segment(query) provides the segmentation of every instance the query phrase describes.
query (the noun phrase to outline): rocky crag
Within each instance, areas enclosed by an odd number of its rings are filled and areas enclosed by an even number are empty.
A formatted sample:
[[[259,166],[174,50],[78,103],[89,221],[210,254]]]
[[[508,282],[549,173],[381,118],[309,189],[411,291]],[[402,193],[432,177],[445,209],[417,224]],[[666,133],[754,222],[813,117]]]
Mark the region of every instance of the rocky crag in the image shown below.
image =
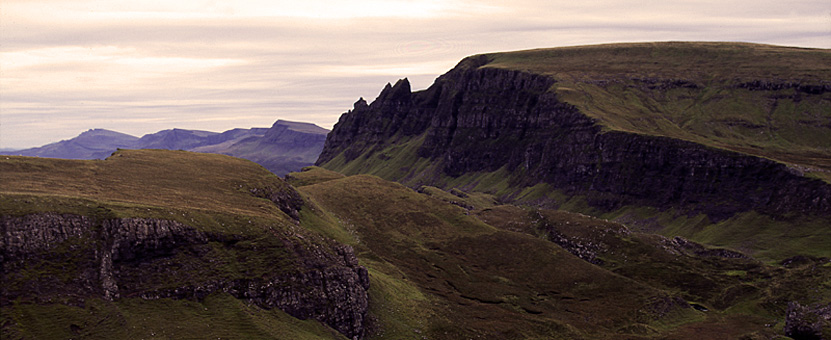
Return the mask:
[[[742,120],[713,119],[713,138],[694,129],[708,124],[694,125],[695,113],[710,109],[713,101],[730,100],[751,105],[757,100],[772,101],[774,106],[791,105],[790,117],[814,116],[817,123],[806,124],[805,131],[831,133],[831,110],[827,79],[748,81],[752,74],[738,74],[707,80],[690,72],[687,79],[671,78],[682,74],[683,67],[661,60],[668,76],[646,76],[587,67],[591,75],[544,71],[546,63],[569,62],[563,58],[544,59],[532,65],[504,66],[513,54],[469,56],[427,89],[413,93],[406,78],[386,87],[371,105],[361,99],[339,121],[329,136],[317,164],[346,173],[371,173],[416,187],[424,185],[494,192],[502,199],[558,207],[565,199],[545,195],[527,196],[527,190],[543,185],[568,197],[582,196],[590,207],[608,212],[632,205],[679,210],[689,215],[706,214],[712,223],[724,220],[742,212],[753,211],[778,217],[792,213],[831,216],[831,183],[820,178],[830,170],[824,167],[829,149],[807,144],[822,143],[822,137],[803,143],[782,131],[797,128],[770,121],[764,129],[781,131],[775,137],[814,151],[812,161],[790,162],[795,158],[779,157],[778,145],[747,147],[735,141],[757,133],[734,128],[758,117],[751,115]],[[615,45],[596,49],[620,50],[619,54],[649,52],[657,55],[673,48],[706,54],[730,45],[704,47],[668,44],[647,47]],[[705,96],[707,91],[721,91],[721,95],[692,104],[680,114],[671,100],[676,97]],[[737,131],[734,139],[716,137],[724,127]],[[828,51],[808,51],[822,60],[830,59]],[[525,52],[533,56],[560,51],[556,49]],[[810,103],[802,113],[793,108],[794,103]],[[653,122],[674,120],[667,129]],[[615,101],[617,112],[603,106]],[[720,115],[729,116],[732,112],[721,110]],[[606,97],[593,97],[601,90]],[[638,65],[628,72],[637,73]]]

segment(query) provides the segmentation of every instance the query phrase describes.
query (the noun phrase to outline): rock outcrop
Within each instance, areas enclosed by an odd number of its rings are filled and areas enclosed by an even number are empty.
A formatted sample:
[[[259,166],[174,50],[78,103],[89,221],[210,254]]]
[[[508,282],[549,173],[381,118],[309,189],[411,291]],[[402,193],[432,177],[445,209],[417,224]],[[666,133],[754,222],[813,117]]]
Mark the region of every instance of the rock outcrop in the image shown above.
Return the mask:
[[[825,339],[824,335],[831,334],[828,329],[831,324],[831,304],[827,305],[804,306],[796,302],[789,302],[787,310],[784,329],[785,335],[797,340],[818,340]]]
[[[295,220],[299,220],[299,211],[303,205],[303,200],[299,193],[293,189],[277,188],[270,186],[266,186],[261,188],[253,188],[249,190],[253,196],[267,199],[274,203],[279,209]]]
[[[352,248],[318,236],[288,231],[276,235],[260,237],[203,232],[177,221],[151,218],[109,218],[101,220],[90,217],[70,214],[38,213],[21,216],[0,216],[0,260],[3,264],[4,283],[0,292],[0,305],[7,305],[13,301],[54,302],[82,304],[84,299],[94,297],[112,300],[126,297],[192,299],[201,299],[214,292],[223,292],[265,308],[278,308],[297,318],[319,320],[350,338],[362,338],[366,324],[369,282],[367,270],[359,265]]]
[[[420,157],[438,165],[421,172],[388,179],[402,181],[415,187],[422,185],[445,187],[443,179],[506,170],[508,185],[518,191],[544,182],[571,195],[584,195],[591,206],[609,211],[626,205],[637,204],[661,208],[676,207],[691,214],[706,213],[714,222],[753,209],[773,216],[791,212],[831,215],[831,185],[820,180],[802,176],[784,164],[764,158],[707,146],[679,139],[620,131],[610,131],[574,106],[560,100],[550,88],[558,82],[550,76],[485,66],[489,61],[486,55],[466,59],[424,91],[412,92],[406,79],[385,87],[376,100],[368,105],[360,99],[351,111],[344,113],[328,137],[317,164],[322,166],[339,157],[338,164],[354,162],[369,164],[368,159],[393,157],[381,151],[396,145],[413,142],[416,155],[399,156],[411,162],[393,165],[406,170]],[[675,80],[681,86],[687,86],[687,82]],[[510,194],[502,199],[512,201]]]

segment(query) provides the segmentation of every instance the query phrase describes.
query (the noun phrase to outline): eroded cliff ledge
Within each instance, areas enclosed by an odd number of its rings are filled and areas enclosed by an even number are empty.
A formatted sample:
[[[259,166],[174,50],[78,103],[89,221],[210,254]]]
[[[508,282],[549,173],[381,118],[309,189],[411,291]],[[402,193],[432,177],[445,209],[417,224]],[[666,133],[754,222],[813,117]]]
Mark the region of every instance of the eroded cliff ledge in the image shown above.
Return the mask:
[[[510,201],[525,188],[545,183],[570,195],[583,195],[591,206],[611,211],[626,205],[644,205],[663,209],[671,207],[690,213],[705,213],[715,222],[741,212],[753,210],[772,215],[783,215],[793,212],[828,216],[831,212],[831,186],[825,181],[807,176],[783,162],[685,139],[616,129],[560,97],[569,90],[553,76],[490,66],[493,57],[483,55],[467,58],[425,90],[412,92],[406,78],[386,87],[371,105],[360,99],[353,109],[343,115],[330,134],[317,164],[347,173],[372,173],[416,187],[420,185],[475,187],[483,188],[482,174],[497,174],[503,199]],[[651,81],[663,85],[638,89],[640,83],[629,86],[627,91],[669,91],[676,88],[685,91],[703,91],[696,81]],[[804,98],[825,95],[823,91],[802,91],[815,88],[814,84],[794,84],[774,90],[796,91],[801,100],[823,102],[822,98]],[[764,86],[719,85],[756,93],[766,90]],[[598,83],[595,76],[592,85],[608,90],[617,81],[632,82],[631,78]]]
[[[367,291],[369,282],[367,270],[358,263],[352,248],[308,234],[283,232],[273,236],[253,237],[240,235],[207,233],[176,221],[144,218],[119,218],[100,220],[85,216],[66,214],[38,213],[21,216],[0,216],[0,253],[2,257],[4,282],[0,296],[0,305],[8,305],[11,301],[58,302],[81,305],[86,298],[103,298],[108,300],[139,297],[145,299],[173,298],[178,299],[201,299],[213,293],[223,292],[265,308],[278,308],[300,319],[312,318],[327,324],[350,338],[363,337],[368,307]]]

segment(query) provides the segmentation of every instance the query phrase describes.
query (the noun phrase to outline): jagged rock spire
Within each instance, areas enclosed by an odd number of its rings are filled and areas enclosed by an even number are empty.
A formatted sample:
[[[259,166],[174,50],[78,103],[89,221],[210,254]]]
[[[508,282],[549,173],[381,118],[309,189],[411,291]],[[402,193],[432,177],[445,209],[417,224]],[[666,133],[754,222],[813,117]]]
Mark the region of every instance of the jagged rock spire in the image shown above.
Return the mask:
[[[412,93],[410,84],[407,78],[399,79],[393,86],[388,82],[376,100],[377,102],[394,101],[402,102],[410,99]]]
[[[368,105],[366,101],[363,97],[360,97],[358,101],[355,102],[353,106],[354,110],[356,110],[368,107]]]

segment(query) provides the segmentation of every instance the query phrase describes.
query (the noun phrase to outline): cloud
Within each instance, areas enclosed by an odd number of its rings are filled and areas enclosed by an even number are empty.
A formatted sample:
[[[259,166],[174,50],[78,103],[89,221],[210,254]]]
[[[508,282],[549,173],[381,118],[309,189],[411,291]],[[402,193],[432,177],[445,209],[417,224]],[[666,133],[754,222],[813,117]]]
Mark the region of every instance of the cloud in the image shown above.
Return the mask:
[[[232,1],[210,0],[156,1],[97,0],[5,0],[0,6],[0,147],[31,147],[71,137],[94,126],[139,135],[173,127],[220,131],[236,127],[269,126],[277,119],[308,121],[330,128],[359,96],[371,101],[385,84],[407,76],[415,89],[427,88],[434,78],[452,68],[461,58],[472,54],[533,48],[629,41],[703,40],[744,41],[812,47],[831,48],[831,5],[824,1],[645,1],[625,2],[600,0],[570,1],[515,0],[509,3],[502,1],[375,0],[367,1]]]

